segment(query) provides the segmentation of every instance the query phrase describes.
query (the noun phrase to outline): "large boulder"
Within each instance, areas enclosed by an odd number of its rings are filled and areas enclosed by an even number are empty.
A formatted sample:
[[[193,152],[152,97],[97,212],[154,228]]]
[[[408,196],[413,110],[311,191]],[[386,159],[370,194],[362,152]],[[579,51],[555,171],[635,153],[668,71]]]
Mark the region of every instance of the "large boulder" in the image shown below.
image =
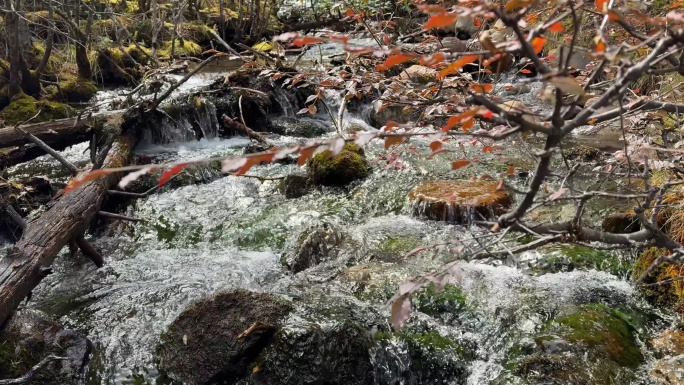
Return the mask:
[[[370,352],[373,341],[369,331],[371,327],[364,320],[374,319],[378,323],[377,312],[370,315],[360,314],[355,300],[346,298],[330,298],[316,295],[303,297],[290,301],[274,295],[255,293],[243,289],[222,293],[191,306],[176,319],[162,337],[159,349],[160,371],[172,379],[188,385],[232,384],[254,385],[345,384],[365,385],[374,383]]]
[[[45,358],[51,355],[64,358],[52,361],[39,371],[32,384],[37,385],[69,385],[77,383],[82,378],[91,353],[92,345],[86,338],[72,330],[64,328],[48,318],[46,314],[33,310],[23,310],[18,312],[9,320],[0,334],[0,379],[11,379],[24,376],[35,365]]]
[[[159,349],[160,361],[160,368],[171,378],[189,385],[234,383],[248,374],[252,364],[264,348],[271,343],[274,333],[278,330],[281,319],[291,310],[288,302],[272,295],[239,290],[219,294],[212,298],[198,302],[185,310],[170,326],[167,333],[162,335]]]

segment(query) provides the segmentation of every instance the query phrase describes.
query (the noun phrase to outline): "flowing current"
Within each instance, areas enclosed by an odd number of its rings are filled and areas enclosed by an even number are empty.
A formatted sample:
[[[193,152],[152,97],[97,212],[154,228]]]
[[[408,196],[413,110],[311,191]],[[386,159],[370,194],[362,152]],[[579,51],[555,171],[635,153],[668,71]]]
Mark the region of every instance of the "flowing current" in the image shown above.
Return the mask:
[[[401,256],[416,246],[481,235],[480,230],[414,217],[406,195],[420,181],[435,178],[466,178],[473,174],[493,173],[499,162],[524,157],[513,149],[498,158],[476,164],[468,172],[452,170],[449,156],[426,157],[429,140],[417,139],[415,145],[423,157],[407,151],[395,159],[386,155],[381,143],[370,143],[365,152],[373,167],[372,175],[349,191],[324,189],[296,199],[287,199],[278,191],[279,177],[298,171],[295,164],[270,164],[251,168],[249,177],[221,176],[206,170],[207,175],[190,175],[200,183],[165,189],[148,197],[130,201],[122,212],[145,221],[109,223],[91,242],[106,257],[106,266],[97,270],[87,258],[63,251],[54,262],[55,273],[46,278],[34,292],[29,306],[46,311],[67,326],[85,334],[95,345],[86,382],[94,384],[132,384],[137,379],[156,380],[155,349],[160,335],[187,305],[216,293],[235,288],[284,294],[315,289],[337,296],[355,298],[357,305],[380,312],[388,325],[387,296],[363,296],[344,279],[359,271],[367,278],[363,284],[393,294],[404,279],[439,269],[450,258],[449,253],[427,253],[402,261]],[[452,282],[463,292],[465,307],[454,319],[416,312],[416,322],[465,348],[432,351],[436,363],[461,368],[441,383],[477,385],[492,383],[505,370],[506,352],[522,341],[529,340],[553,313],[564,307],[594,303],[621,306],[647,314],[654,313],[622,276],[592,269],[540,271],[529,266],[552,258],[557,249],[526,253],[515,260],[487,264],[462,262]],[[241,153],[249,141],[243,138],[217,139],[218,125],[213,107],[209,104],[196,116],[164,123],[165,138],[147,137],[136,150],[138,156],[151,157],[155,162],[193,160]],[[280,258],[294,248],[302,232],[324,225],[343,230],[357,247],[341,252],[340,262],[333,261],[313,270],[293,275],[284,269]],[[379,384],[421,384],[421,376],[415,375],[406,343],[393,340],[373,350],[373,364],[378,368],[376,378]],[[44,157],[9,170],[15,178],[39,172],[63,182],[67,177],[54,160]],[[67,148],[64,156],[79,165],[87,162],[87,144]],[[346,127],[354,126],[371,131],[362,114],[345,114]],[[268,138],[281,147],[298,142],[297,138],[276,136]],[[291,102],[283,102],[286,115],[295,115]],[[195,125],[199,124],[204,138],[195,141]],[[328,94],[333,111],[339,100]],[[457,144],[447,144],[447,148],[460,151]],[[479,153],[479,148],[465,148],[467,152]],[[353,267],[343,263],[350,259],[356,262]]]

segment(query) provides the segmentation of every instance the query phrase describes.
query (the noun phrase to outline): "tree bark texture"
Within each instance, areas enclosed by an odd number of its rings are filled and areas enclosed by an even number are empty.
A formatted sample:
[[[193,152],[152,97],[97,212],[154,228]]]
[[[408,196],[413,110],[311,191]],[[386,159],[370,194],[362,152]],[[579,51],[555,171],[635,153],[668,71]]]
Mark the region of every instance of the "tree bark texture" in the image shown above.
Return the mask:
[[[50,208],[39,217],[28,223],[21,238],[0,262],[0,325],[4,324],[20,303],[40,282],[49,272],[50,267],[57,253],[73,239],[77,239],[82,236],[99,210],[108,189],[119,180],[120,175],[110,174],[87,183],[71,192],[57,197]],[[123,133],[112,147],[106,159],[104,167],[121,167],[129,162],[132,149],[136,143],[136,136],[132,133]]]

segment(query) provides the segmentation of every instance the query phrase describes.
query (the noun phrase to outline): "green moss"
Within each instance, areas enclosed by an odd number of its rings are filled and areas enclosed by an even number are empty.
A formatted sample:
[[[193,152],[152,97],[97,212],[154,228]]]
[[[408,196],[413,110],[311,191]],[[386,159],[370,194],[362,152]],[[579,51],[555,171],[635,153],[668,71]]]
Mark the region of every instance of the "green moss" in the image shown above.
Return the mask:
[[[549,248],[549,252],[540,260],[537,269],[539,271],[551,272],[564,271],[572,271],[576,269],[593,269],[606,272],[621,277],[627,276],[631,268],[630,263],[620,252],[599,250],[579,245],[564,244],[562,245],[555,245]]]
[[[589,348],[589,353],[605,360],[610,360],[621,366],[635,369],[642,363],[644,359],[636,339],[637,330],[631,322],[629,317],[620,311],[601,304],[591,304],[582,306],[578,312],[557,318],[547,327],[547,331],[552,331],[554,335],[559,335],[568,342],[580,344]]]
[[[429,315],[436,316],[447,313],[457,314],[466,308],[466,296],[458,286],[450,284],[445,285],[443,289],[439,291],[432,283],[425,288],[419,291],[414,297],[414,301],[418,310]]]
[[[373,252],[373,255],[380,260],[385,261],[396,261],[421,244],[421,240],[410,236],[405,236],[396,238],[390,237],[382,241]]]
[[[171,222],[163,216],[159,216],[158,221],[153,225],[157,233],[157,237],[158,241],[163,241],[169,243],[173,242],[177,235],[180,227],[179,225]]]
[[[62,103],[48,101],[44,100],[38,101],[33,97],[25,95],[19,95],[6,107],[0,113],[0,119],[3,120],[5,125],[14,125],[25,121],[38,114],[32,121],[34,123],[66,118],[74,115],[74,109],[67,105]]]
[[[356,145],[351,143],[347,143],[342,151],[338,155],[333,157],[330,152],[326,150],[315,155],[308,161],[308,171],[314,184],[329,186],[341,186],[346,185],[355,180],[363,179],[369,175],[370,168],[363,154],[363,149]]]
[[[195,56],[199,55],[202,51],[201,46],[195,42],[186,39],[181,40],[176,40],[175,42],[174,55],[177,56],[182,55],[191,56]],[[159,56],[164,57],[170,57],[171,55],[172,41],[167,41],[159,51]]]
[[[58,92],[56,96],[62,101],[74,103],[75,102],[87,102],[97,93],[98,89],[94,82],[82,79],[76,79],[74,80],[70,80],[60,84]]]

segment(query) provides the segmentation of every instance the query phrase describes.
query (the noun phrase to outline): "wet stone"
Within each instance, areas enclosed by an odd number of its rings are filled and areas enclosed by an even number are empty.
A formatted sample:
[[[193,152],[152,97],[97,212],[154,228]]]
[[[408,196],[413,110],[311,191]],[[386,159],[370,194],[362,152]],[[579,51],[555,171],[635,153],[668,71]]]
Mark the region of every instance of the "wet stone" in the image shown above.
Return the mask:
[[[509,192],[497,190],[497,182],[463,180],[438,180],[421,183],[409,192],[408,199],[412,206],[414,216],[425,217],[435,220],[441,220],[451,223],[466,224],[481,218],[493,219],[502,214],[512,205],[513,197]]]
[[[338,229],[328,226],[324,226],[312,230],[306,231],[300,235],[293,250],[283,257],[283,264],[290,270],[295,273],[300,272],[326,261],[334,259],[338,256],[340,248],[344,240],[344,236]]]
[[[15,314],[0,333],[0,379],[10,379],[24,376],[35,365],[49,355],[62,357],[66,359],[53,361],[39,371],[38,375],[31,383],[37,385],[65,385],[78,383],[88,362],[92,347],[91,342],[84,337],[72,330],[64,328],[52,320],[44,313],[33,310],[22,310]]]
[[[299,198],[305,195],[309,192],[309,177],[304,173],[295,173],[291,174],[288,174],[281,182],[279,187],[281,192],[286,198],[291,199]]]

